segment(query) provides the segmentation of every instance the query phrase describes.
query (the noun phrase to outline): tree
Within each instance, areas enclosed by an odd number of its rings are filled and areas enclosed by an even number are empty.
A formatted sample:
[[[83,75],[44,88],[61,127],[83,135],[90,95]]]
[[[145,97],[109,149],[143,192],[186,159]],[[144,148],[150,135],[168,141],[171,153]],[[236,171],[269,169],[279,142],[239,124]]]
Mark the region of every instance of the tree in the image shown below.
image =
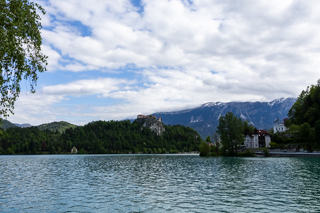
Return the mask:
[[[41,151],[46,151],[46,143],[44,141],[42,142]]]
[[[317,85],[311,85],[310,87],[308,86],[306,90],[303,90],[291,108],[288,113],[289,119],[289,123],[291,124],[295,124],[300,125],[306,122],[312,127],[314,127],[316,121],[320,119],[320,78]]]
[[[316,146],[319,151],[320,147],[320,120],[317,120],[314,127],[315,131],[315,138]]]
[[[238,145],[242,144],[244,141],[243,131],[244,129],[244,123],[241,119],[234,115],[233,114],[232,112],[228,112],[224,117],[222,115],[219,119],[219,124],[217,128],[217,133],[220,134],[221,142],[224,150],[228,152],[228,154],[234,155],[235,151],[237,155],[237,153]]]
[[[208,156],[208,155],[210,152],[210,147],[206,142],[202,142],[199,146],[200,154],[200,156]]]
[[[206,141],[206,143],[211,143],[211,141],[210,136],[207,136]]]
[[[214,133],[213,134],[212,138],[215,144],[219,143],[219,137],[220,137],[216,132]]]
[[[312,141],[310,136],[311,128],[309,124],[305,122],[305,123],[302,124],[300,128],[300,137],[301,141],[306,143],[307,145],[307,150],[311,152],[312,150]]]
[[[251,124],[250,125],[248,121],[244,121],[244,128],[243,126],[244,130],[243,134],[244,132],[244,134],[251,133],[254,131],[255,127]]]
[[[20,83],[23,78],[30,82],[30,91],[35,93],[35,88],[38,77],[38,73],[46,71],[47,57],[41,51],[42,39],[40,33],[41,26],[39,13],[37,15],[37,8],[45,15],[45,11],[41,6],[36,3],[29,2],[28,0],[0,0],[0,37],[1,41],[0,50],[0,67],[1,71],[0,80],[0,91],[1,95],[0,106],[0,114],[5,117],[9,116],[9,112],[13,114],[14,104],[20,92]]]

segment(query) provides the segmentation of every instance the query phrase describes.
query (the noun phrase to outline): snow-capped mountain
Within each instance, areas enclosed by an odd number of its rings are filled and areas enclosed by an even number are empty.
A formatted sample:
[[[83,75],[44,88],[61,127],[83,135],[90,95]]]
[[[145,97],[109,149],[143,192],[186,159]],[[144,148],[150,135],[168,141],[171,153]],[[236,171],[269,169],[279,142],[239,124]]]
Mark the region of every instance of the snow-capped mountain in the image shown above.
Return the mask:
[[[179,124],[191,127],[198,131],[200,135],[204,138],[207,136],[211,136],[215,132],[218,125],[220,116],[224,116],[227,112],[231,112],[244,120],[246,120],[253,124],[256,128],[268,130],[272,127],[277,117],[281,120],[287,117],[287,114],[291,107],[295,102],[297,98],[282,98],[267,102],[230,102],[226,103],[218,102],[212,102],[203,104],[196,108],[179,111],[172,112],[158,113],[152,114],[158,117],[162,117],[163,123],[168,125],[172,125]]]

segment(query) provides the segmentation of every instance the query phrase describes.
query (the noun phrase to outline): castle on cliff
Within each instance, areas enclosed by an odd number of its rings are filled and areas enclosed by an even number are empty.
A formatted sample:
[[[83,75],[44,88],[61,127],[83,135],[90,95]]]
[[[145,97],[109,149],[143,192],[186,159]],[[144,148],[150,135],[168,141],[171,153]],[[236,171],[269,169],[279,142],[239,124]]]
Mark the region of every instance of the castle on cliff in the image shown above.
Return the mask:
[[[155,119],[161,122],[162,122],[162,118],[160,117],[157,119],[156,116],[150,115],[137,115],[137,119],[143,119],[150,118]]]
[[[143,123],[143,127],[148,127],[151,131],[155,132],[158,136],[163,134],[162,133],[166,130],[165,129],[163,125],[161,117],[160,116],[157,120],[156,116],[150,115],[138,115],[136,121]]]

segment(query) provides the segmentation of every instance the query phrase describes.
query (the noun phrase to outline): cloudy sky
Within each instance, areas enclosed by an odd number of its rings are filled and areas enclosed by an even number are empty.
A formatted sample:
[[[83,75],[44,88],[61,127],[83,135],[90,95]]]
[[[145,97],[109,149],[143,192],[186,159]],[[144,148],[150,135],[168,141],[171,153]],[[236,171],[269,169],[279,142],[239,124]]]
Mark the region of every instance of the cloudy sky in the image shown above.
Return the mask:
[[[96,120],[118,120],[135,117],[140,114],[178,110],[194,107],[207,102],[250,101],[269,101],[282,97],[295,97],[310,84],[315,84],[319,76],[320,58],[320,1],[307,0],[236,0],[76,0],[36,0],[47,12],[42,18],[43,51],[48,57],[48,71],[40,74],[35,94],[28,93],[28,83],[22,83],[23,90],[15,106],[14,114],[7,119],[16,123],[29,123],[33,125],[63,120],[80,125]]]

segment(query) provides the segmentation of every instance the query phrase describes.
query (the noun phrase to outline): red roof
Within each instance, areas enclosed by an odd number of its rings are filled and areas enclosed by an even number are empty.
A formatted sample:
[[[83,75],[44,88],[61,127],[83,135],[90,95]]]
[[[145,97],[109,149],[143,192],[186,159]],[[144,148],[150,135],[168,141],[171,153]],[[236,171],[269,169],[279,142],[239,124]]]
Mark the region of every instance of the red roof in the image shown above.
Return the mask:
[[[255,130],[251,133],[247,133],[246,135],[252,136],[254,134],[258,134],[259,136],[268,135],[270,134],[265,130],[261,130],[253,129]]]

